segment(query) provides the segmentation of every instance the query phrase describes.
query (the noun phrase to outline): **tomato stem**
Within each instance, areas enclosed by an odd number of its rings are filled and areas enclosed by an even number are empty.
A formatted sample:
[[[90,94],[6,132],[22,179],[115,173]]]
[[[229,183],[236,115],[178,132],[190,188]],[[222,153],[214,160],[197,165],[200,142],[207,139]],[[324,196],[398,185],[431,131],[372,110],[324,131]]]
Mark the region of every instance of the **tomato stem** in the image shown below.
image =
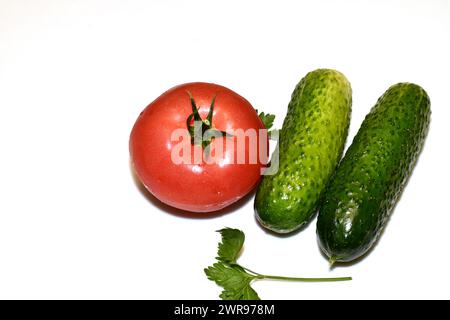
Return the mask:
[[[230,135],[223,131],[217,130],[213,128],[213,115],[215,102],[217,94],[213,97],[207,117],[204,121],[199,114],[199,111],[194,98],[190,91],[187,91],[191,104],[192,109],[192,113],[187,117],[186,123],[188,130],[191,136],[191,144],[200,144],[203,149],[209,150],[208,146],[209,146],[213,139],[220,137],[225,137]],[[197,134],[201,134],[201,137],[196,137]],[[192,126],[192,120],[194,120],[194,124]],[[197,128],[200,124],[201,128]]]

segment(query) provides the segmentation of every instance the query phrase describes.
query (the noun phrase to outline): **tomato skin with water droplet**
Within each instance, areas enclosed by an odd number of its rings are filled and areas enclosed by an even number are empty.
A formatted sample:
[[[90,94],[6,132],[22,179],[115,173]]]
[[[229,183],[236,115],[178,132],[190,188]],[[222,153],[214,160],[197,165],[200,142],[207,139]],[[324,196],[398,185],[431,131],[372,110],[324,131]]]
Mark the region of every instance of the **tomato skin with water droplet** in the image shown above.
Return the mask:
[[[167,91],[145,108],[136,121],[130,136],[129,146],[132,165],[138,178],[150,193],[164,203],[176,208],[193,212],[210,212],[219,210],[239,200],[251,191],[259,181],[264,164],[263,157],[259,156],[262,136],[256,134],[257,162],[249,161],[250,143],[247,137],[244,146],[238,143],[235,136],[215,138],[210,144],[211,150],[217,149],[221,144],[223,152],[216,154],[214,163],[208,163],[204,158],[196,162],[193,155],[204,154],[201,145],[192,145],[185,121],[193,111],[187,91],[192,94],[202,119],[206,119],[212,100],[216,96],[212,121],[213,128],[222,131],[226,131],[254,129],[258,133],[264,126],[256,111],[246,99],[226,87],[214,84],[197,82],[179,85]],[[174,163],[173,158],[174,148],[190,150],[191,160],[184,163]],[[185,129],[185,135],[174,140],[173,132],[178,129]],[[238,163],[237,156],[239,152],[245,155],[245,163]],[[268,139],[264,135],[265,145],[268,146]]]

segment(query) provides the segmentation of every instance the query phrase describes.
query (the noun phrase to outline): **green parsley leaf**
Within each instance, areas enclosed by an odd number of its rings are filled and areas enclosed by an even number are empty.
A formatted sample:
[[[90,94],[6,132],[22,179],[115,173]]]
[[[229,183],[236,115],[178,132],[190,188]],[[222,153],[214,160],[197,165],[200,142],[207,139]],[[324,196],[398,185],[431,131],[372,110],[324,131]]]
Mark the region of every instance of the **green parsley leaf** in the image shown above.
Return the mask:
[[[259,296],[258,295],[254,289],[249,285],[246,285],[241,291],[229,290],[223,290],[219,297],[224,300],[260,300]]]
[[[222,236],[222,240],[218,246],[218,255],[217,260],[228,263],[235,264],[243,245],[245,240],[245,236],[243,232],[237,229],[225,228],[218,231]]]
[[[263,112],[262,112],[258,114],[263,123],[266,128],[266,129],[270,129],[273,125],[274,119],[275,119],[275,115],[271,114],[266,114]]]
[[[259,300],[258,295],[250,285],[253,280],[257,277],[249,274],[241,267],[237,265],[230,265],[223,262],[218,262],[204,270],[208,278],[213,281],[218,285],[224,288],[220,296],[223,300]]]

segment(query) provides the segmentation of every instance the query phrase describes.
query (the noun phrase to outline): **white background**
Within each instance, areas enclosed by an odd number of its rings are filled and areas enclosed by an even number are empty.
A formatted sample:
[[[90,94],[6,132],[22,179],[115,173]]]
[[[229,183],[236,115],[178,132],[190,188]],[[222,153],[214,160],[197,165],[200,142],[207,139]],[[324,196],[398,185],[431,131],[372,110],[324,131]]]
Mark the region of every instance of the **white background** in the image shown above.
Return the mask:
[[[449,247],[450,214],[448,201],[450,110],[449,88],[450,60],[450,1],[212,1],[0,1],[0,298],[140,298],[216,299],[221,289],[206,279],[202,269],[214,261],[219,236],[213,231],[225,226],[241,228],[247,233],[246,248],[240,260],[242,264],[263,273],[296,276],[354,276],[351,283],[316,284],[260,282],[253,285],[263,299],[372,298],[450,298]],[[353,110],[349,140],[354,136],[364,116],[383,92],[392,84],[402,81],[416,82],[428,91],[432,104],[432,122],[427,142],[413,176],[379,244],[372,253],[359,263],[330,270],[316,243],[315,221],[304,231],[290,237],[278,237],[265,233],[254,221],[252,198],[240,203],[222,215],[200,218],[184,217],[158,205],[137,188],[129,169],[128,138],[134,121],[143,108],[165,90],[180,83],[195,81],[215,82],[227,86],[245,97],[257,108],[277,115],[276,126],[281,125],[294,86],[306,73],[320,67],[336,68],[347,76],[353,87]]]

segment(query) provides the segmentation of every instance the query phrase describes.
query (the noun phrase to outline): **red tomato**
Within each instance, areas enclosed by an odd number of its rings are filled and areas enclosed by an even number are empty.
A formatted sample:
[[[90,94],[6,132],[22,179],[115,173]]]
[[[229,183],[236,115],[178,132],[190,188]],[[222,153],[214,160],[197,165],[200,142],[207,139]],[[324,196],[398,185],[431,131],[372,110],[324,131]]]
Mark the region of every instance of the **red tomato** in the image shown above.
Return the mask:
[[[258,133],[264,126],[257,113],[248,101],[228,88],[211,83],[187,83],[173,88],[164,93],[149,105],[139,116],[132,130],[129,145],[131,158],[136,174],[148,191],[161,201],[171,206],[184,210],[196,212],[209,212],[219,210],[240,199],[253,189],[258,182],[267,156],[268,137],[256,135],[257,153],[264,149],[264,156],[258,156],[256,162],[251,160],[251,151],[250,138],[246,136],[244,144],[238,142],[237,136],[217,137],[210,142],[208,153],[201,144],[193,144],[188,130],[188,122],[193,125],[193,109],[189,94],[193,97],[204,126],[208,125],[208,114],[215,96],[214,111],[212,115],[212,126],[216,132],[253,129]],[[174,155],[186,156],[186,162],[174,161]],[[199,161],[193,163],[195,151],[202,156]],[[238,155],[246,157],[244,163],[237,161]],[[175,129],[182,133],[174,138]],[[224,152],[217,152],[221,146]]]

